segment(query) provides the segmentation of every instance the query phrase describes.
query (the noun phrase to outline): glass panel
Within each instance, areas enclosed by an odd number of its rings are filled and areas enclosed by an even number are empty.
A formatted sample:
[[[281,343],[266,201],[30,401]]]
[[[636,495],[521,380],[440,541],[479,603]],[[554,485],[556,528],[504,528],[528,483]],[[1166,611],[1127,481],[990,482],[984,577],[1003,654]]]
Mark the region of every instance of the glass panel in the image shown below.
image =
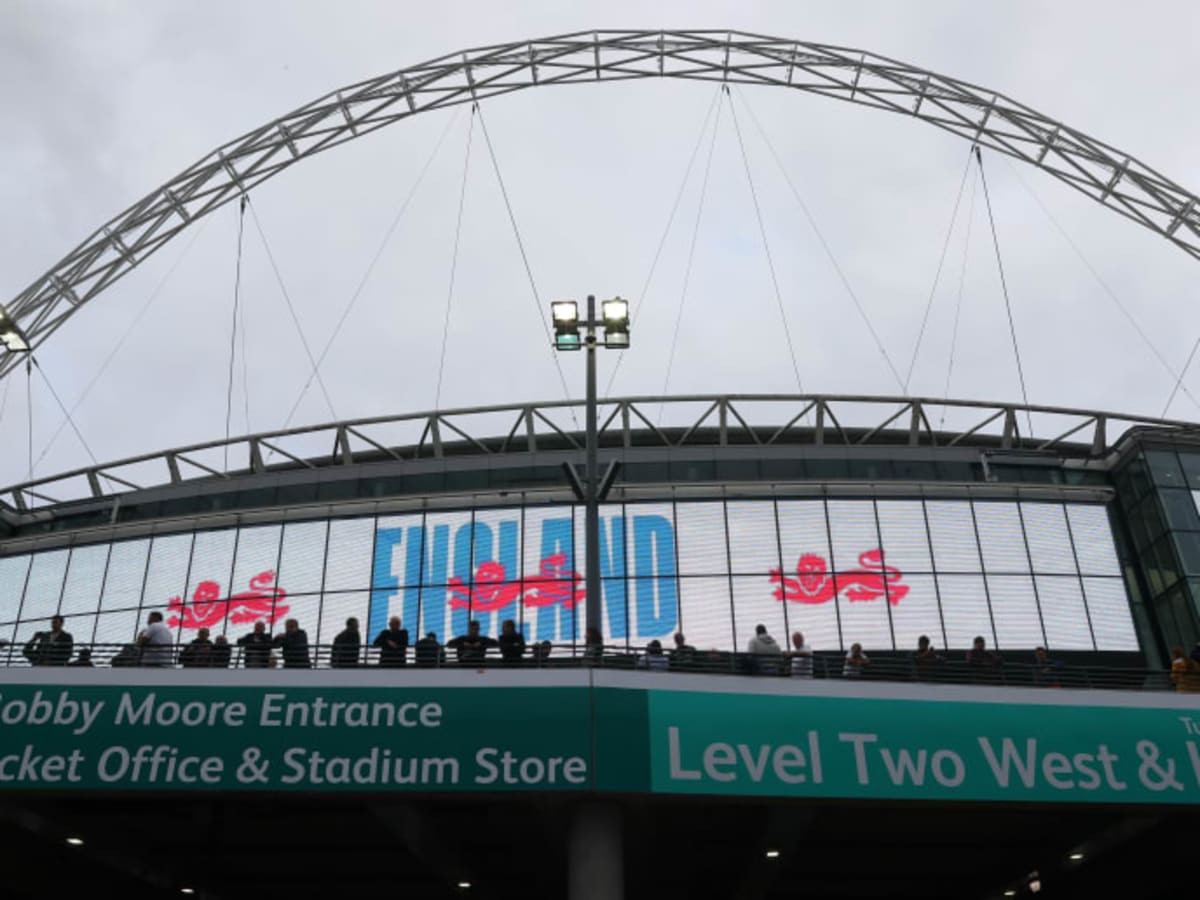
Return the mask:
[[[866,575],[862,572],[840,573],[836,576],[837,596],[844,645],[848,647],[856,642],[861,643],[865,651],[893,649],[887,602],[881,581],[877,586],[873,581],[876,576]]]
[[[1181,463],[1187,486],[1193,488],[1200,488],[1200,454],[1184,452],[1179,454]]]
[[[263,583],[274,583],[279,560],[279,548],[282,535],[282,527],[277,525],[242,528],[238,536],[236,558],[230,590],[231,594],[247,590],[256,579]],[[262,575],[271,575],[269,582]]]
[[[1200,574],[1200,533],[1182,532],[1173,535],[1183,566],[1188,574]]]
[[[109,610],[135,608],[140,605],[141,596],[150,546],[149,539],[118,542],[112,545],[100,605],[101,610]]]
[[[935,565],[939,573],[956,572],[981,572],[981,563],[969,504],[964,501],[927,501],[926,509]]]
[[[804,567],[806,571],[831,572],[829,543],[825,516],[824,503],[820,501],[778,501],[779,530],[784,573],[790,575],[795,572],[805,557],[813,557]]]
[[[0,621],[12,621],[17,618],[31,559],[30,555],[0,557]]]
[[[1115,576],[1121,574],[1106,509],[1103,505],[1083,504],[1072,504],[1067,506],[1067,513],[1080,570],[1083,575],[1102,575]]]
[[[988,611],[984,584],[982,576],[950,575],[938,574],[938,584],[946,635],[946,646],[950,649],[969,649],[975,636],[984,636],[989,646],[995,646],[995,639]]]
[[[523,541],[523,574],[526,579],[548,576],[553,572],[568,573],[578,571],[582,577],[585,556],[581,541],[576,548],[573,520],[573,507],[567,506],[527,507],[524,512]],[[671,514],[669,504],[626,506],[623,524],[627,544],[631,540],[632,520],[643,509],[657,515],[665,515],[669,523]],[[602,522],[610,538],[614,537],[615,522]],[[583,513],[580,509],[580,538],[582,538]],[[602,575],[605,574],[603,564],[606,553],[602,552]],[[432,541],[437,537],[431,532],[426,539]],[[610,514],[606,517],[610,520],[616,516]]]
[[[337,520],[330,522],[330,529],[324,587],[325,591],[362,590],[370,586],[371,561],[375,526],[375,518]]]
[[[93,643],[97,617],[94,613],[78,615],[73,615],[66,618],[64,624],[64,630],[71,634],[75,645],[75,649],[72,658],[76,657],[80,646]]]
[[[605,646],[642,648],[648,640],[658,638],[666,649],[672,646],[670,639],[675,629],[670,627],[666,617],[649,628],[646,634],[637,632],[639,610],[634,599],[634,584],[622,578],[601,580],[604,603],[604,614],[602,618],[602,635]],[[577,614],[586,617],[586,602]],[[656,585],[661,593],[663,587]]]
[[[732,578],[734,621],[738,651],[747,652],[750,642],[756,635],[756,627],[762,624],[782,651],[787,641],[786,627],[782,603],[774,597],[769,589],[765,589],[765,580],[760,577],[741,576]]]
[[[1031,650],[1046,643],[1041,624],[1032,578],[1027,576],[999,576],[988,574],[987,581],[996,633],[996,648],[1000,650]]]
[[[369,643],[364,630],[368,611],[369,591],[325,594],[321,609],[319,631],[315,631],[312,624],[306,625],[302,622],[300,627],[305,627],[308,632],[310,644],[315,640],[322,645],[332,645],[334,638],[347,627],[347,619],[351,617],[357,618],[358,622],[360,643],[365,644]]]
[[[453,600],[457,603],[468,602],[470,606],[470,617],[478,620],[483,633],[494,636],[499,633],[500,624],[505,618],[519,622],[522,590],[520,563],[521,523],[520,508],[477,510],[474,525],[474,536],[472,544],[472,568],[470,590],[464,593],[460,587]],[[380,630],[385,624],[384,620],[378,620]]]
[[[728,572],[728,558],[723,504],[714,502],[692,502],[676,504],[676,540],[678,545],[679,573],[683,575],[709,575],[724,574]],[[773,543],[773,528],[770,537]]]
[[[837,571],[846,571],[857,568],[863,555],[880,548],[879,535],[876,525],[873,501],[830,501],[828,505],[833,551],[833,564]]]
[[[58,611],[69,551],[64,549],[35,554],[29,574],[25,599],[21,612],[21,619],[28,622],[47,619]]]
[[[412,642],[419,638],[420,580],[424,536],[422,515],[384,517],[378,520],[372,571],[372,605],[369,632],[373,635],[382,630],[391,616],[401,616],[403,627],[408,628]]]
[[[1189,491],[1179,490],[1161,490],[1160,494],[1169,528],[1180,530],[1195,530],[1200,529],[1200,518],[1197,514],[1196,505]]]
[[[1024,542],[1017,504],[1006,502],[975,502],[974,508],[985,572],[1029,572],[1029,562]]]
[[[727,514],[729,534],[729,546],[733,572],[740,574],[763,574],[780,568],[780,560],[776,529],[774,504],[769,501],[741,501],[727,503]]]
[[[189,558],[193,540],[193,534],[180,534],[153,538],[143,598],[143,608],[165,610],[172,599],[180,598],[184,595],[187,584]]]
[[[201,594],[211,594],[213,598],[229,596],[233,591],[230,583],[237,532],[232,528],[216,531],[199,532],[195,536],[185,598],[188,603],[194,601],[202,583],[206,585],[206,590]]]
[[[916,650],[918,637],[927,635],[936,648],[945,647],[946,643],[940,616],[935,581],[931,575],[906,575],[904,579],[905,594],[901,597],[897,586],[891,587],[893,600],[891,614],[897,650]]]
[[[86,612],[95,612],[98,608],[109,552],[109,545],[102,544],[74,548],[69,561],[60,612],[65,615]]]
[[[1085,577],[1082,582],[1098,650],[1138,650],[1138,645],[1127,598],[1121,580],[1117,578],[1091,578]]]
[[[1076,574],[1076,567],[1067,526],[1064,506],[1056,503],[1024,503],[1020,504],[1034,572],[1050,574]]]
[[[923,504],[919,501],[901,501],[883,500],[876,503],[885,562],[903,573],[926,573],[932,571],[932,563],[925,523]]]
[[[125,610],[117,612],[102,613],[97,618],[94,640],[96,644],[110,644],[119,646],[133,641],[138,633],[138,610]],[[96,655],[112,655],[107,652],[103,654],[98,650]]]
[[[289,523],[284,528],[278,579],[279,586],[290,593],[296,594],[321,591],[323,577],[327,524],[324,520],[315,522]]]
[[[728,651],[734,649],[730,599],[730,588],[728,579],[723,577],[697,578],[679,579],[679,585],[682,621],[681,630],[685,633],[688,643],[701,652],[713,649]]]
[[[1176,453],[1169,451],[1146,451],[1145,458],[1153,481],[1160,486],[1169,487],[1184,487],[1185,484]]]
[[[1036,582],[1046,635],[1047,647],[1052,650],[1093,650],[1094,646],[1085,608],[1081,584],[1077,577],[1060,577],[1038,576]]]

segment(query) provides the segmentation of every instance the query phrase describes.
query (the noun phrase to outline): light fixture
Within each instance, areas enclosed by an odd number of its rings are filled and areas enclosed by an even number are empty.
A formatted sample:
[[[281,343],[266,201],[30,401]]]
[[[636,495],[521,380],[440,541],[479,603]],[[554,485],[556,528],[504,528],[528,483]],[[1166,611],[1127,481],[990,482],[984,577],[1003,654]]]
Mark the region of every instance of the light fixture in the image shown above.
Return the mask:
[[[1041,889],[1041,884],[1040,879],[1034,878],[1028,882],[1028,888],[1031,893],[1039,893]]]
[[[1004,897],[1011,897],[1016,896],[1017,891],[1013,889],[1009,889],[1004,892]]]
[[[457,887],[462,890],[466,890],[471,888],[471,883],[468,881],[461,881],[457,883]]]
[[[180,893],[187,895],[193,895],[196,891],[192,888],[188,887],[180,888]]]
[[[780,851],[777,849],[768,849],[765,854],[766,858],[771,859],[777,859],[780,855]]]
[[[578,350],[581,346],[581,341],[579,333],[579,317],[578,304],[574,301],[557,301],[551,303],[551,313],[555,336],[555,347],[559,350]]]
[[[76,837],[70,837],[66,839],[66,843],[72,846],[80,846],[84,844],[83,839]]]
[[[1072,861],[1080,861],[1085,858],[1083,852],[1075,852],[1070,854],[1069,859]]]
[[[4,307],[0,305],[0,343],[11,352],[27,352],[30,348],[28,341],[12,317]]]
[[[605,330],[605,348],[623,349],[629,347],[629,302],[618,297],[602,302],[602,319]]]

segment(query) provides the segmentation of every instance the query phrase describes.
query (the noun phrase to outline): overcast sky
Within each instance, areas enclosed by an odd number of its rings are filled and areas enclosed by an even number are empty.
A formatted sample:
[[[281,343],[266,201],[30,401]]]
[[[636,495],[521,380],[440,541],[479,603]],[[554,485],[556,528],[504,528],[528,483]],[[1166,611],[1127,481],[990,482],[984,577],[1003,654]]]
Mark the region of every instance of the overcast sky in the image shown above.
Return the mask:
[[[0,303],[13,297],[101,223],[222,143],[334,88],[466,48],[594,28],[731,28],[873,51],[997,90],[1136,156],[1193,191],[1200,188],[1198,97],[1194,63],[1200,43],[1200,4],[1127,3],[471,3],[63,2],[0,0]],[[649,289],[646,275],[716,91],[701,83],[642,82],[519,92],[481,107],[542,299],[622,294],[637,303],[633,347],[614,382],[613,393],[790,392],[797,388],[729,109],[709,128]],[[292,423],[563,397],[481,132],[466,111],[417,117],[302,163],[254,191],[251,200],[309,342],[322,347],[442,133],[444,141],[321,369],[334,411],[314,386]],[[896,395],[900,389],[746,112],[757,115],[902,376],[907,370],[962,177],[968,145],[921,122],[789,91],[751,89],[739,101],[740,122],[805,390]],[[985,158],[1030,402],[1160,415],[1173,381],[1133,332],[1101,285],[1042,211],[1043,203],[1176,370],[1200,333],[1196,262],[1183,251],[1034,170]],[[75,416],[83,437],[100,461],[223,436],[238,220],[232,205],[190,229],[78,314],[37,353],[43,370],[65,404],[74,405],[118,340],[128,338]],[[1016,402],[1021,398],[982,194],[977,194],[968,245],[966,227],[974,180],[969,180],[909,391],[944,396],[960,280],[962,296],[949,395]],[[248,391],[238,348],[232,432],[281,428],[308,375],[308,363],[252,218],[246,216],[241,283]],[[68,428],[43,453],[63,418],[44,381],[32,383],[35,474],[45,475],[88,463],[88,454]],[[22,372],[0,382],[0,484],[23,480],[28,467],[26,381]],[[438,374],[460,195],[463,215],[440,400]],[[582,359],[562,359],[572,395],[583,394]],[[1200,408],[1181,394],[1170,414],[1200,421]],[[702,215],[697,212],[709,146],[712,158]],[[669,381],[667,371],[680,303],[684,306]],[[607,384],[617,354],[603,354],[601,385]],[[1200,396],[1200,363],[1186,382]]]

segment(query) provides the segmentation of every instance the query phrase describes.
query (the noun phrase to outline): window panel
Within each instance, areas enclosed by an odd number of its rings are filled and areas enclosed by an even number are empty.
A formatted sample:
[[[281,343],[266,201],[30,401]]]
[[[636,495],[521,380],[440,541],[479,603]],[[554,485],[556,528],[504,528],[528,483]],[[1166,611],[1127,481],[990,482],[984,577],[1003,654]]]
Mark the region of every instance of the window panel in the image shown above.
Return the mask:
[[[919,501],[903,501],[881,500],[876,503],[884,560],[887,565],[898,568],[902,573],[927,573],[932,571],[932,562],[926,528],[923,503]]]
[[[98,616],[93,641],[98,644],[124,645],[133,641],[138,633],[138,610],[124,610],[123,611],[102,613]]]
[[[765,626],[768,632],[783,650],[788,639],[782,603],[774,597],[765,578],[760,577],[741,576],[732,578],[734,621],[738,652],[746,652],[751,639],[755,637],[756,627],[760,624]]]
[[[1084,603],[1082,588],[1077,576],[1036,576],[1036,583],[1046,635],[1047,647],[1052,650],[1093,650],[1094,646]]]
[[[181,534],[153,538],[151,546],[145,588],[142,599],[144,607],[150,609],[166,609],[171,599],[183,597],[187,585],[189,560],[193,539],[193,534]]]
[[[1138,644],[1127,597],[1120,578],[1106,578],[1084,577],[1084,591],[1098,650],[1138,650]]]
[[[862,554],[878,549],[880,544],[875,518],[874,504],[870,501],[830,501],[828,505],[830,529],[833,548],[833,566],[838,571],[847,571],[859,567]]]
[[[150,539],[121,541],[112,545],[100,603],[100,610],[111,610],[135,608],[139,606],[150,548]]]
[[[916,650],[918,637],[927,635],[935,647],[941,648],[946,646],[939,610],[935,579],[929,575],[910,575],[906,573],[902,584],[908,589],[904,595],[891,604],[891,614],[896,647],[899,650]]]
[[[1104,506],[1097,504],[1070,504],[1066,508],[1080,571],[1084,575],[1116,576],[1121,573],[1107,513]]]
[[[849,596],[851,587],[860,585],[864,582],[861,573],[838,574],[836,581],[838,592],[837,599],[843,642],[847,648],[856,642],[861,643],[865,651],[894,649],[889,619],[888,602],[882,593],[862,599],[854,599]],[[859,592],[855,590],[856,597]]]
[[[368,613],[369,591],[357,591],[343,593],[325,594],[322,602],[319,629],[314,628],[315,623],[307,625],[301,624],[308,632],[310,645],[314,642],[324,645],[331,645],[335,637],[347,627],[347,619],[351,617],[357,618],[361,643],[366,644],[370,643],[365,630]]]
[[[939,573],[977,573],[981,571],[981,562],[969,503],[962,501],[927,501],[926,508],[935,566]]]
[[[734,650],[729,580],[723,577],[693,577],[679,580],[679,588],[681,607],[681,628],[690,644],[701,652],[713,649],[727,651]]]
[[[1023,573],[1029,571],[1029,563],[1016,502],[974,502],[974,510],[985,571],[993,573]]]
[[[1076,570],[1064,507],[1056,503],[1035,503],[1025,502],[1020,505],[1034,572],[1046,574],[1075,574]]]
[[[521,602],[520,531],[520,508],[502,509],[477,510],[474,522],[472,545],[472,569],[470,589],[464,594],[461,588],[457,596],[459,600],[466,599],[470,605],[470,617],[479,621],[482,631],[493,636],[499,633],[500,623],[508,617],[519,623]]]
[[[93,642],[97,619],[95,613],[67,616],[64,623],[64,630],[71,634],[75,645],[75,649],[72,658],[76,657],[80,645],[87,645]]]
[[[578,542],[576,541],[572,507],[526,507],[524,518],[523,574],[525,578],[538,577],[541,571],[559,570],[583,572],[585,556],[582,538],[583,510],[579,511],[580,527]],[[624,525],[628,544],[631,518],[643,507],[630,505],[626,510]],[[612,534],[612,522],[602,522],[603,526]],[[670,516],[670,505],[663,505],[667,515]],[[615,511],[604,518],[615,518]],[[434,540],[431,533],[426,540]],[[602,552],[602,569],[605,554]]]
[[[21,612],[21,619],[27,621],[45,620],[57,612],[59,604],[69,553],[66,549],[38,553],[34,556],[29,574],[24,603]]]
[[[279,563],[279,551],[283,528],[277,525],[241,528],[237,541],[236,560],[233,570],[232,582],[229,588],[229,593],[236,593],[247,590],[253,580],[268,572],[272,576],[271,583],[275,583],[276,570]]]
[[[679,573],[683,575],[715,575],[728,573],[728,560],[725,531],[724,506],[718,502],[691,502],[676,504],[675,515]]]
[[[278,578],[279,587],[293,594],[319,592],[322,586],[328,522],[323,521],[316,522],[288,523],[284,528]]]
[[[415,515],[383,517],[377,521],[372,568],[372,600],[370,632],[376,633],[384,628],[390,616],[400,616],[413,641],[420,636],[417,629],[420,603],[420,589],[421,559],[424,548],[423,515]]]
[[[989,615],[983,577],[976,575],[943,575],[939,574],[937,578],[948,649],[969,649],[975,636],[983,636],[990,646],[995,646],[995,637]]]
[[[324,586],[324,591],[363,590],[370,586],[371,564],[375,526],[375,518],[333,520],[330,524],[330,528]]]
[[[738,574],[765,574],[780,567],[780,552],[777,538],[774,503],[768,501],[739,501],[727,503],[727,516],[729,535],[729,547],[733,573]]]
[[[103,544],[73,548],[68,565],[60,612],[65,615],[85,612],[94,613],[98,608],[109,552],[109,545]]]
[[[195,600],[201,584],[216,585],[215,597],[227,597],[236,590],[230,583],[233,566],[233,558],[237,534],[236,529],[224,529],[217,531],[198,532],[195,536],[192,552],[192,558],[184,600],[188,602]],[[210,586],[202,594],[215,594]]]
[[[12,621],[17,618],[31,559],[29,555],[0,557],[0,621]]]
[[[1176,454],[1171,451],[1146,451],[1145,455],[1147,466],[1154,482],[1160,486],[1169,487],[1183,487],[1185,483]]]
[[[830,553],[823,501],[778,501],[778,514],[784,573],[788,575],[795,573],[802,557],[811,555],[819,558],[824,565],[824,571],[831,571]]]
[[[664,623],[660,627],[649,629],[647,634],[639,634],[638,629],[638,610],[633,583],[622,578],[601,580],[604,603],[604,609],[602,617],[602,634],[604,645],[610,646],[642,648],[647,641],[658,638],[666,648],[675,629],[670,628],[671,634],[664,633],[668,625]],[[586,624],[586,600],[576,612]],[[570,589],[569,582],[562,587]]]
[[[1032,576],[1000,576],[988,574],[987,585],[991,601],[997,650],[1031,650],[1046,643],[1041,624]]]

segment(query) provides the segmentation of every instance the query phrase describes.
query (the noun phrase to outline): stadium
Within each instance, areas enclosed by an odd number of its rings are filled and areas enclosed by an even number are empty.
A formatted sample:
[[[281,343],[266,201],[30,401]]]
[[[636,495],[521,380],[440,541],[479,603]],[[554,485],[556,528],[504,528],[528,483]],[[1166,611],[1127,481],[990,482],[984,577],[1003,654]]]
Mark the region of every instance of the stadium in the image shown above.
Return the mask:
[[[100,879],[131,896],[255,896],[259,860],[288,872],[274,888],[294,897],[381,887],[373,867],[389,859],[407,896],[789,896],[798,878],[811,896],[1012,896],[1017,894],[1154,896],[1136,869],[1178,871],[1200,789],[1194,700],[1172,689],[1172,648],[1200,641],[1200,435],[1195,424],[1116,411],[901,396],[730,394],[551,400],[336,421],[174,447],[13,484],[0,490],[0,612],[4,827],[10,846],[45,866],[75,866],[76,889]],[[1197,256],[1200,224],[1196,198],[1151,169],[999,95],[859,52],[736,33],[586,33],[460,53],[327,96],[222,148],[105,226],[0,312],[0,373],[11,373],[81,305],[197,219],[306,156],[421,111],[554,81],[647,77],[771,79],[798,87],[800,68],[840,100],[905,108],[992,151],[1034,164]],[[412,638],[462,636],[472,621],[493,638],[510,619],[538,655],[421,661],[410,645],[403,673],[384,668],[372,641],[396,616]],[[150,613],[162,613],[179,648],[206,629],[235,645],[228,669],[121,668],[114,660],[141,634]],[[237,641],[259,622],[277,633],[292,618],[307,632],[313,671],[253,671]],[[761,667],[747,648],[761,625],[783,646],[799,631],[814,652],[813,679],[788,678],[790,663]],[[97,669],[49,669],[30,651],[56,615]],[[670,649],[679,633],[691,651],[658,674],[646,670],[652,641]],[[353,617],[363,633],[351,662],[333,665],[336,641]],[[924,678],[912,660],[922,636],[940,653],[937,676]],[[978,637],[997,661],[983,676],[964,661]],[[919,744],[921,774],[905,782],[903,755]],[[855,643],[873,660],[865,672],[844,665]],[[327,695],[344,718],[338,726],[318,720]],[[373,705],[376,718],[351,728],[354,704]],[[878,848],[871,866],[856,862],[862,841]],[[596,547],[588,546],[587,508],[596,509]]]

